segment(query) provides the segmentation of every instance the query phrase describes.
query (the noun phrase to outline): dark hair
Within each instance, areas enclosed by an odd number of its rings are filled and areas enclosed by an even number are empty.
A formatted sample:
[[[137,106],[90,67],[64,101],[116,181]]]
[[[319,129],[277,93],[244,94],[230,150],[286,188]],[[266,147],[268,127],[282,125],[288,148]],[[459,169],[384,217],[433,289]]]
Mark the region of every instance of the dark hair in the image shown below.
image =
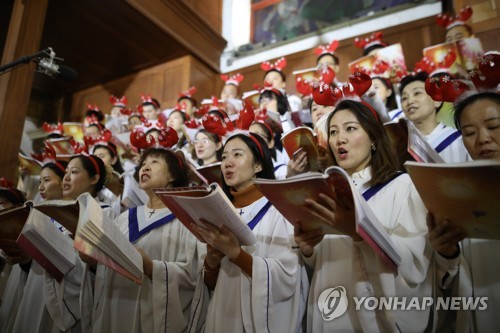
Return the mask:
[[[249,135],[241,134],[237,134],[231,137],[225,142],[224,147],[231,141],[238,138],[240,139],[247,145],[251,152],[255,161],[261,164],[262,170],[256,173],[257,178],[271,179],[275,179],[274,167],[269,149],[268,150],[267,143],[260,136],[249,132]],[[233,197],[231,194],[229,186],[225,183],[224,177],[222,177],[222,187],[224,191],[232,201]],[[252,138],[254,138],[260,144],[258,146]]]
[[[55,139],[62,138],[63,136],[63,135],[56,133],[52,133],[48,134],[45,138],[45,140]]]
[[[67,161],[57,160],[57,166],[56,163],[52,162],[47,163],[42,166],[41,170],[47,168],[51,170],[61,179],[63,179],[65,174],[65,170],[68,164],[68,162]]]
[[[375,44],[368,47],[364,49],[363,54],[365,56],[366,56],[372,51],[378,49],[384,48],[388,46],[388,44],[384,43],[380,44]]]
[[[130,120],[130,119],[135,117],[139,119],[142,122],[144,118],[142,115],[138,114],[131,114],[127,119],[128,123]]]
[[[369,137],[374,143],[375,149],[372,153],[370,163],[372,177],[368,184],[372,186],[382,183],[392,178],[398,170],[398,161],[391,145],[389,138],[386,133],[382,124],[373,114],[368,107],[360,102],[349,100],[342,100],[328,116],[326,124],[326,128],[329,140],[330,136],[330,132],[329,128],[331,119],[336,112],[343,110],[348,110],[352,112],[360,123],[361,127],[365,130]],[[335,156],[329,144],[328,149],[335,162]]]
[[[285,95],[280,93],[281,94],[279,94],[272,90],[265,90],[260,94],[259,99],[259,104],[263,98],[267,98],[272,99],[277,101],[277,110],[280,115],[284,115],[288,110],[289,108],[288,101]]]
[[[118,155],[117,154],[117,148],[115,144],[111,142],[108,142],[108,145],[98,145],[94,146],[93,151],[94,154],[97,148],[102,148],[108,151],[108,152],[112,158],[116,157],[116,161],[113,165],[112,163],[113,170],[120,174],[122,174],[124,171],[123,167],[122,167],[120,159]]]
[[[79,159],[83,167],[87,172],[90,179],[96,175],[100,175],[98,181],[94,186],[92,195],[94,196],[103,189],[106,179],[107,174],[105,165],[103,161],[98,157],[94,155],[77,155],[70,158],[69,162],[75,159]],[[94,160],[97,165],[98,171],[96,168],[93,162]]]
[[[494,92],[483,92],[481,93],[474,94],[468,97],[454,105],[454,123],[457,129],[457,130],[461,132],[461,124],[460,119],[462,115],[465,108],[470,105],[478,101],[483,100],[490,100],[494,102],[500,107],[500,95]]]
[[[172,149],[156,148],[149,148],[142,153],[140,160],[136,169],[134,173],[134,177],[139,183],[139,172],[145,161],[148,156],[157,157],[163,159],[166,163],[170,174],[174,180],[172,181],[172,185],[174,188],[179,187],[185,187],[189,185],[188,168],[184,155],[181,151],[175,153]]]
[[[394,110],[398,108],[397,102],[396,99],[396,93],[390,80],[386,79],[382,77],[373,77],[372,80],[376,79],[383,83],[386,88],[392,91],[392,94],[388,97],[385,105],[388,112],[389,111]]]
[[[177,103],[180,103],[182,100],[187,99],[191,101],[194,107],[195,106],[196,108],[197,104],[197,103],[195,99],[191,97],[186,96],[182,96],[178,98]]]
[[[151,105],[156,109],[159,109],[161,107],[159,102],[155,98],[151,98],[151,101],[153,102],[144,102],[143,101],[142,106]]]
[[[15,188],[0,188],[0,197],[4,197],[10,202],[14,205],[22,205],[26,200],[26,199],[23,193],[19,190]]]
[[[253,122],[252,125],[258,125],[266,134],[266,138],[262,138],[267,141],[266,144],[267,144],[274,141],[274,137],[272,131],[271,133],[270,127],[260,122]],[[276,145],[274,145],[273,148],[269,149],[270,151],[271,156],[273,160],[276,159]]]
[[[425,82],[429,76],[429,74],[425,72],[419,72],[413,75],[408,75],[403,78],[400,83],[400,92],[402,96],[403,92],[403,91],[406,86],[413,82],[414,82],[418,81],[426,83]],[[436,113],[438,113],[441,109],[444,103],[442,103],[437,107],[435,107]]]
[[[402,94],[405,87],[409,84],[413,82],[420,81],[425,83],[425,82],[429,76],[429,74],[425,72],[419,72],[413,75],[408,75],[404,77],[403,78],[400,83],[399,87],[400,89],[400,93]]]
[[[339,58],[335,55],[332,53],[324,53],[317,57],[316,64],[318,64],[320,60],[320,59],[326,56],[331,56],[334,60],[335,65],[339,65],[340,63]]]
[[[91,109],[87,109],[85,113],[85,117],[90,117],[94,116],[98,121],[101,124],[104,119],[104,114],[100,111],[93,110]]]
[[[266,77],[268,73],[272,72],[276,72],[279,73],[284,83],[286,80],[286,76],[283,71],[281,71],[277,69],[273,68],[274,69],[271,69],[265,72],[263,79],[264,78],[265,80],[265,76]]]
[[[195,136],[195,139],[198,134],[198,133],[202,133],[206,135],[210,140],[216,144],[221,143],[221,138],[216,134],[210,132],[203,128],[196,132]],[[196,159],[199,165],[203,165],[203,160],[197,158],[195,150],[193,145],[193,149],[191,154],[194,160],[195,159]],[[222,150],[222,144],[221,147],[217,150],[216,151],[216,157],[217,161],[221,161],[222,153],[223,149]]]
[[[187,120],[187,117],[185,112],[175,109],[173,110],[169,113],[169,116],[175,113],[180,113],[181,116],[184,122]]]

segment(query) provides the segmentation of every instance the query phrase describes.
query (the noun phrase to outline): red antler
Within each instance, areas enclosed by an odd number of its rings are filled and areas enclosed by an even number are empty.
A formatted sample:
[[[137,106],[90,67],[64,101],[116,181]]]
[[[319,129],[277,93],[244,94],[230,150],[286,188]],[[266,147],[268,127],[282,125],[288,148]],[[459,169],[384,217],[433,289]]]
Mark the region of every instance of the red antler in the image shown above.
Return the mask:
[[[339,43],[337,40],[332,40],[332,41],[330,44],[326,45],[321,45],[317,47],[314,51],[315,54],[317,55],[328,54],[326,53],[332,54],[335,52],[338,47]]]
[[[272,69],[277,69],[275,70],[281,71],[286,67],[287,63],[285,58],[283,57],[281,57],[272,64],[268,61],[263,62],[261,65],[261,69],[265,70],[263,71],[268,71]]]

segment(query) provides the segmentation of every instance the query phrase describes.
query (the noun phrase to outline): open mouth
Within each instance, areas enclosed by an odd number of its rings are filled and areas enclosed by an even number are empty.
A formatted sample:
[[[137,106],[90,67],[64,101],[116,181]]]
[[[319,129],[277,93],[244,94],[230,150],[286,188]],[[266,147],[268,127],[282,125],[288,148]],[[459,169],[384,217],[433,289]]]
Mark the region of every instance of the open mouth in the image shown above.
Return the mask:
[[[347,150],[343,148],[339,148],[338,151],[338,155],[340,159],[346,159],[348,154],[348,151]]]
[[[140,180],[142,182],[144,182],[150,179],[150,176],[146,174],[142,174],[144,175],[141,175]]]
[[[224,175],[226,179],[228,179],[232,178],[232,177],[234,174],[234,172],[225,172]]]

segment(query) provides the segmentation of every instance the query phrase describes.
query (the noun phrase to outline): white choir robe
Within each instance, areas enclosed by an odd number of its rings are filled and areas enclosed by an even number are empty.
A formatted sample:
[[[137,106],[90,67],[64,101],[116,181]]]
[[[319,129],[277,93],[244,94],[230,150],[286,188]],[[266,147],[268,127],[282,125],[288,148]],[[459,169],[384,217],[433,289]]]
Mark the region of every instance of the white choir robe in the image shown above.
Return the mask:
[[[424,137],[429,143],[447,163],[457,163],[469,161],[471,160],[470,156],[464,145],[460,132],[453,128],[447,126],[439,122],[435,129],[428,135]]]
[[[80,332],[79,311],[79,298],[80,286],[83,264],[78,258],[75,266],[71,271],[67,273],[60,284],[48,274],[36,261],[32,261],[31,267],[25,287],[22,299],[19,305],[18,312],[10,332],[69,332]]]
[[[432,275],[428,273],[432,250],[427,241],[426,210],[408,175],[402,174],[387,184],[367,201],[370,207],[395,244],[397,250],[402,259],[397,274],[393,273],[390,268],[365,241],[354,242],[350,236],[336,235],[327,235],[315,248],[314,254],[309,258],[304,258],[306,264],[314,269],[309,295],[307,315],[307,332],[352,332],[356,331],[373,332],[423,332],[428,324],[430,309],[423,311],[377,311],[357,310],[353,297],[385,297],[394,296],[405,297],[430,297],[432,293]],[[326,289],[338,286],[345,287],[348,300],[347,312],[331,321],[324,321],[318,305],[319,296]],[[371,178],[370,167],[353,174],[352,179],[357,189],[362,193],[368,188],[366,183]]]
[[[15,332],[30,332],[34,331],[47,332],[80,332],[80,310],[79,305],[81,284],[84,267],[84,263],[77,257],[74,267],[58,282],[35,261],[33,259],[29,272],[22,275],[26,275],[26,279],[18,279],[17,275],[13,275],[11,285],[18,289],[22,288],[22,294],[16,305],[9,305],[17,310],[11,319],[8,330],[3,329],[2,331]],[[69,232],[66,229],[54,221],[64,234]],[[109,207],[105,210],[111,210]]]
[[[437,277],[442,283],[438,286],[444,291],[443,294],[452,297],[488,297],[487,304],[487,309],[465,310],[456,311],[456,325],[453,323],[456,332],[494,332],[498,329],[497,316],[500,305],[500,267],[488,258],[493,258],[500,253],[500,240],[473,239],[466,238],[461,243],[461,254],[458,258],[452,259],[447,259],[436,253],[437,273]]]
[[[153,270],[152,279],[146,276],[142,279],[142,285],[138,285],[116,272],[104,266],[99,264],[96,273],[94,304],[92,319],[93,324],[92,332],[182,332],[187,330],[192,297],[196,284],[196,275],[201,269],[198,245],[196,238],[175,218],[165,224],[158,225],[158,220],[166,218],[171,214],[167,208],[159,209],[149,219],[149,210],[140,205],[137,209],[137,229],[128,228],[134,224],[129,217],[130,210],[123,213],[114,221],[128,238],[131,233],[138,236],[133,245],[143,249],[153,261]],[[140,233],[135,233],[130,230],[136,230]]]
[[[12,265],[6,264],[5,271],[11,271],[6,282],[5,289],[0,307],[0,332],[11,332],[14,324],[23,295],[25,286],[28,278],[29,272],[25,272],[18,264]]]
[[[287,165],[290,159],[289,158],[285,150],[281,151],[280,152],[277,148],[276,151],[276,159],[273,159],[273,165],[276,179],[285,179],[287,174]]]
[[[299,259],[296,252],[292,249],[293,233],[289,223],[285,219],[274,207],[271,206],[255,227],[253,231],[257,238],[257,243],[253,246],[242,246],[242,249],[253,256],[252,278],[248,277],[240,268],[231,262],[225,256],[222,260],[215,289],[209,302],[204,332],[300,332],[307,290],[304,266],[299,265]],[[245,222],[249,222],[261,211],[268,201],[263,197],[250,205],[238,210]],[[203,296],[195,301],[197,312],[194,316],[202,320],[204,315],[200,313],[202,308],[208,304],[208,289],[204,283],[203,276],[199,277],[197,294],[201,289]],[[200,327],[195,321],[193,327]]]

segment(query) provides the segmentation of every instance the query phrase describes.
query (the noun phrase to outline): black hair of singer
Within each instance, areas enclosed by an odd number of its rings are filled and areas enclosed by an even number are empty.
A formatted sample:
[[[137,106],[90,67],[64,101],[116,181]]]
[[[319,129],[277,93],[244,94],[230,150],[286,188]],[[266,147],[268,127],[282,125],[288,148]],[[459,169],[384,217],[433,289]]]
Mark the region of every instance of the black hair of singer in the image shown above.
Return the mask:
[[[112,158],[116,157],[116,161],[112,166],[114,171],[120,174],[124,173],[124,170],[121,164],[120,158],[114,153],[117,152],[117,148],[115,144],[111,142],[107,142],[109,146],[105,145],[98,145],[94,146],[93,151],[94,154],[96,150],[96,149],[101,148],[106,149]]]
[[[278,72],[276,73],[280,74],[281,78],[282,78],[283,82],[286,82],[286,76],[283,71],[278,70],[278,69],[273,68],[265,72],[263,79],[264,78],[265,80],[265,76],[266,77],[268,73],[273,72]]]
[[[338,57],[332,53],[324,53],[320,55],[319,55],[316,60],[316,64],[319,64],[320,59],[326,56],[330,56],[334,59],[335,65],[340,65],[340,61]]]
[[[253,156],[254,160],[262,165],[262,170],[255,174],[256,178],[271,179],[275,179],[274,168],[271,155],[266,142],[259,135],[250,133],[249,135],[243,134],[237,134],[229,138],[224,145],[224,148],[231,141],[235,139],[239,139],[243,141],[249,148]],[[223,176],[222,178],[222,187],[224,191],[231,201],[233,197],[230,191],[230,187],[226,183]],[[259,149],[256,143],[248,136],[251,136],[256,139],[259,143],[261,147],[263,155],[262,157]]]
[[[145,150],[142,154],[139,162],[134,173],[135,180],[139,183],[140,181],[139,177],[139,173],[145,161],[149,156],[153,157],[157,157],[163,159],[166,163],[171,176],[174,179],[171,184],[173,188],[182,187],[186,187],[189,185],[188,166],[183,153],[180,151],[175,153],[173,150],[164,148],[150,148]]]
[[[470,105],[478,101],[483,100],[490,100],[494,102],[500,107],[500,94],[493,92],[482,92],[480,93],[471,95],[454,105],[454,123],[457,129],[457,130],[461,132],[461,124],[460,119],[462,115],[465,108]]]
[[[367,185],[374,186],[383,183],[393,177],[399,170],[399,163],[391,145],[390,140],[380,120],[376,118],[367,106],[360,102],[349,100],[342,100],[328,116],[326,124],[326,128],[328,135],[328,141],[330,141],[330,123],[332,118],[338,111],[347,110],[353,113],[361,126],[375,146],[375,150],[371,150],[371,157],[369,165],[371,168],[371,179]],[[330,144],[328,149],[336,164],[335,155]]]
[[[275,92],[271,90],[265,90],[260,94],[259,99],[259,103],[263,98],[267,98],[272,99],[277,101],[277,110],[280,115],[284,115],[288,110],[289,107],[287,97],[283,94],[278,94]]]
[[[146,102],[142,103],[143,106],[147,105],[151,105],[157,110],[161,108],[160,104],[157,99],[153,98],[150,99],[154,102]]]
[[[43,165],[41,169],[42,170],[46,168],[47,168],[54,172],[58,178],[59,177],[61,180],[63,179],[65,174],[65,170],[68,164],[68,162],[67,161],[57,160],[57,163],[63,167],[65,169],[61,170],[60,166],[59,168],[54,162],[50,162]]]
[[[391,111],[397,109],[398,107],[396,97],[396,92],[394,89],[393,85],[389,80],[382,77],[372,77],[372,81],[377,79],[378,80],[388,89],[392,91],[392,93],[388,98],[387,96],[386,107],[387,111]]]
[[[400,83],[399,89],[401,96],[403,93],[403,91],[406,86],[411,83],[416,81],[425,82],[429,76],[429,74],[425,72],[422,71],[417,73],[413,75],[408,75],[404,77],[403,78]],[[440,111],[444,103],[442,103],[436,108],[435,109],[437,114]]]
[[[77,155],[70,158],[69,162],[75,159],[79,159],[83,167],[91,178],[98,174],[99,174],[99,178],[98,182],[94,186],[92,196],[94,196],[103,189],[106,179],[107,174],[105,165],[103,161],[98,157],[94,155],[89,156],[87,155]],[[91,160],[92,157],[97,164],[99,170],[96,170],[94,165]]]

